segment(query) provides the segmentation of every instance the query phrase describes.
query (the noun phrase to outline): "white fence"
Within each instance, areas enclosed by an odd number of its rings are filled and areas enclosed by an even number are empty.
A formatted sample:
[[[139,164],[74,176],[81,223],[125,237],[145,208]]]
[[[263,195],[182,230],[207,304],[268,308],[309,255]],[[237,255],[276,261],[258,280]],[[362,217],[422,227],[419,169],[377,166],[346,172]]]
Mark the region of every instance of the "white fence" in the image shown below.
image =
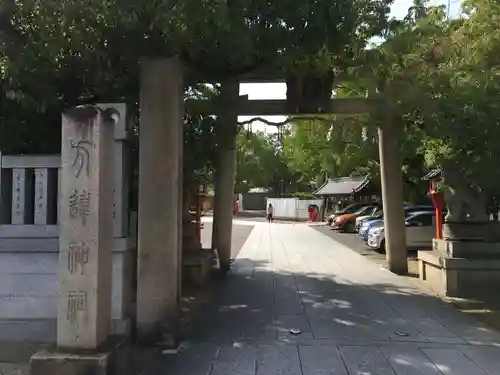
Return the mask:
[[[302,220],[308,220],[308,207],[311,205],[315,205],[319,207],[320,212],[323,204],[323,199],[302,200],[295,198],[267,198],[267,207],[271,203],[274,209],[274,216],[277,218],[287,219]]]
[[[0,239],[7,232],[23,233],[27,237],[43,237],[49,232],[57,237],[58,233],[58,214],[59,172],[61,164],[60,155],[3,155],[0,151]],[[115,175],[114,188],[113,216],[114,220],[114,234],[115,238],[127,237],[128,233],[129,167],[128,162],[129,150],[126,108],[125,104],[100,104],[101,109],[112,106],[120,112],[120,121],[115,125],[114,136],[114,171]],[[36,236],[36,233],[44,233],[40,236]],[[6,237],[15,237],[10,235]]]

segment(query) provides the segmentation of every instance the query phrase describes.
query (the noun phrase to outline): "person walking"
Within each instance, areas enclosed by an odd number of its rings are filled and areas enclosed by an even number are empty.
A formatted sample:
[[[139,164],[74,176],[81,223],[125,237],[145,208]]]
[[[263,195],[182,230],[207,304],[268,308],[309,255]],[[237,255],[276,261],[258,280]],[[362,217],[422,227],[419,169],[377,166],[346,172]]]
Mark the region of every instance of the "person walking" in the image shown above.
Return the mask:
[[[267,219],[270,224],[273,220],[273,207],[271,203],[270,202],[267,208]]]

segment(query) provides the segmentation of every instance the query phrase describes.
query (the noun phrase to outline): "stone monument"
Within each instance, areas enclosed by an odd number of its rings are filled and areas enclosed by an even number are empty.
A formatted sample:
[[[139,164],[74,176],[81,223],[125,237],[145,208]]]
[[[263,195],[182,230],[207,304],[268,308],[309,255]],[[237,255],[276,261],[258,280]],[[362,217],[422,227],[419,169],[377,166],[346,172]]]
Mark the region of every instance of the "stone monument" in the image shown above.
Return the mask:
[[[443,239],[433,239],[433,251],[419,251],[418,256],[419,262],[420,278],[428,283],[439,294],[450,297],[467,297],[488,290],[490,286],[500,281],[500,223],[496,221],[490,221],[487,214],[484,193],[479,189],[468,185],[457,169],[447,168],[433,171],[423,179],[432,179],[440,186],[447,208],[447,213],[443,227]]]
[[[59,258],[60,280],[60,290],[57,323],[57,349],[36,353],[31,360],[31,373],[35,375],[58,374],[79,374],[83,373],[100,374],[107,374],[111,366],[111,356],[113,344],[110,339],[111,309],[111,279],[112,271],[111,252],[113,243],[113,128],[119,113],[112,109],[102,110],[96,106],[79,106],[68,111],[63,116],[62,129],[60,210]]]

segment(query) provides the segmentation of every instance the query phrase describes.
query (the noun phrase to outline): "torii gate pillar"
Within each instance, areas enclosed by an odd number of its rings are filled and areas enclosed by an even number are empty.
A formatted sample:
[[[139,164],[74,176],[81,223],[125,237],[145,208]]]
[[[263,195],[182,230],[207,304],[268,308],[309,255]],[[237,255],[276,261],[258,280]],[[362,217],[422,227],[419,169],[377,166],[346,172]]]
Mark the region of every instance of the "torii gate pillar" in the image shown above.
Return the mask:
[[[234,189],[236,173],[236,140],[238,117],[239,85],[239,81],[231,81],[222,84],[221,93],[221,101],[219,105],[220,111],[216,128],[217,139],[218,143],[216,152],[217,158],[216,162],[215,185],[213,230],[212,239],[212,248],[217,249],[219,256],[222,271],[229,269],[231,257],[232,221],[233,217]]]
[[[180,61],[175,57],[170,58],[152,58],[141,61],[140,122],[138,232],[137,308],[136,331],[139,342],[146,344],[176,345],[179,311],[180,289],[180,256],[181,226],[180,215],[182,196],[182,164],[183,101],[183,71]]]
[[[378,129],[381,181],[383,205],[384,217],[385,241],[385,247],[388,266],[389,270],[397,274],[406,274],[408,270],[406,239],[406,231],[404,217],[404,213],[403,180],[398,142],[401,138],[403,130],[394,120],[389,110],[389,115],[386,122]]]

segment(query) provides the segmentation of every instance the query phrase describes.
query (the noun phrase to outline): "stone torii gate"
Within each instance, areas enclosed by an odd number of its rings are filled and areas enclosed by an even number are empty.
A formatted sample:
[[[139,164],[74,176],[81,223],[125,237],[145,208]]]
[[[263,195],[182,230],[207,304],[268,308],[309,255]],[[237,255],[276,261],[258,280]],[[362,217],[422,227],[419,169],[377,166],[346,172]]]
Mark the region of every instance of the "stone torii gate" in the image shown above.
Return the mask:
[[[79,106],[68,111],[62,116],[61,191],[59,200],[61,208],[59,243],[59,258],[61,285],[58,302],[57,347],[38,352],[31,358],[30,371],[32,375],[59,374],[125,374],[130,368],[130,358],[123,338],[111,337],[111,252],[113,236],[113,152],[113,127],[119,119],[119,111],[113,108],[103,109],[98,106]],[[175,350],[178,337],[182,267],[182,169],[184,96],[183,68],[179,60],[174,57],[143,60],[141,64],[138,241],[136,335],[140,344],[157,345]],[[216,103],[209,101],[186,102],[187,110],[192,104],[210,115],[217,104],[219,125],[225,135],[219,145],[219,161],[217,166],[214,229],[214,244],[219,251],[222,265],[229,268],[231,250],[232,213],[236,153],[235,140],[238,115],[257,116],[326,113],[349,115],[368,113],[381,102],[373,99],[357,99],[331,100],[327,98],[316,112],[315,101],[253,100],[239,96],[239,82],[222,83],[222,94]],[[407,267],[401,169],[397,146],[400,129],[389,119],[379,131],[380,158],[385,217],[386,245],[389,269],[397,273],[406,273]]]
[[[141,62],[139,184],[137,311],[137,336],[144,343],[159,343],[167,337],[175,337],[177,333],[182,263],[181,242],[183,116],[185,109],[183,94],[184,67],[176,57],[147,59]],[[398,141],[402,131],[391,119],[390,105],[385,109],[388,114],[386,123],[378,130],[387,259],[391,271],[400,274],[407,273],[407,261],[403,203],[402,175],[398,149]],[[236,161],[235,137],[227,137],[218,151],[219,160],[215,183],[214,244],[219,252],[222,266],[229,267],[232,227],[232,208]],[[237,126],[237,116],[308,115],[315,113],[290,113],[287,100],[251,100],[239,96],[239,82],[222,83],[222,94],[220,99],[224,104],[224,110],[219,113],[219,125],[226,130]],[[321,112],[343,115],[368,114],[376,105],[388,105],[381,98],[361,99],[331,99]],[[207,101],[198,101],[192,105],[204,107],[206,113],[214,113],[214,103]],[[187,102],[188,111],[191,103]]]

